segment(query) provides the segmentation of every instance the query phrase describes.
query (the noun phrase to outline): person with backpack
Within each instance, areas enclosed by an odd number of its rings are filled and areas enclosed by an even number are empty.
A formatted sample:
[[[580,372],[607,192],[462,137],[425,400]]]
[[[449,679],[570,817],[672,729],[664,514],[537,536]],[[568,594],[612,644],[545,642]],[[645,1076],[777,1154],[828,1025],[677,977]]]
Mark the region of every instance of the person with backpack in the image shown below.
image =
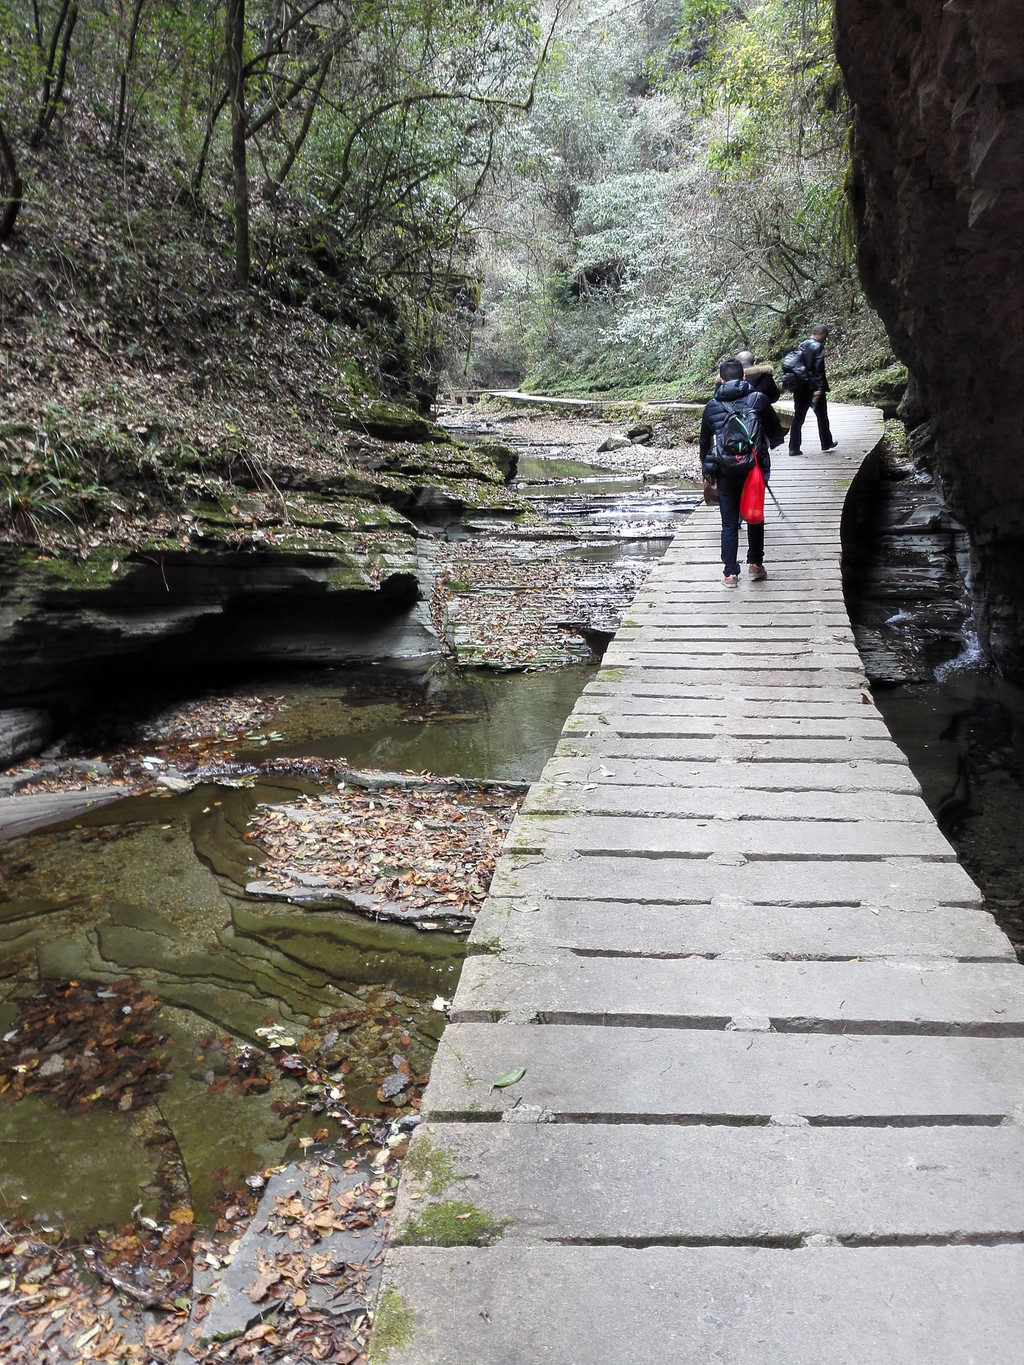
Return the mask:
[[[721,543],[724,586],[737,586],[740,573],[738,553],[741,496],[746,478],[757,463],[766,481],[770,474],[770,450],[784,441],[784,431],[768,399],[744,379],[744,366],[737,358],[722,363],[719,371],[721,382],[703,411],[700,434],[700,451],[704,478],[717,492],[722,524]],[[749,574],[755,582],[768,577],[764,564],[764,520],[747,524],[747,560]]]
[[[794,414],[789,437],[789,456],[801,455],[801,436],[803,423],[809,409],[814,408],[822,452],[832,450],[838,445],[831,433],[828,417],[826,394],[829,387],[825,371],[824,348],[828,335],[828,327],[820,324],[813,326],[809,337],[785,356],[782,362],[782,385],[793,392]]]

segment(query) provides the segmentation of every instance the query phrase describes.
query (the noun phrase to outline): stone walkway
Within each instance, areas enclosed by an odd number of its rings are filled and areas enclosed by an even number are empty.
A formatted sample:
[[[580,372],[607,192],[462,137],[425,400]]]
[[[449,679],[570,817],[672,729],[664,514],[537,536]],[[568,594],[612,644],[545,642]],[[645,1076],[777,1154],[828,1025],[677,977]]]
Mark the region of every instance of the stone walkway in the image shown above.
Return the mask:
[[[877,412],[837,408],[838,452],[776,458],[772,482],[785,516],[769,505],[765,583],[722,587],[717,510],[704,508],[689,521],[643,589],[516,822],[474,935],[400,1189],[373,1359],[397,1365],[674,1365],[678,1362],[766,1365],[1020,1365],[1024,1358],[1024,973],[919,796],[917,783],[874,706],[851,635],[840,580],[839,528],[847,487],[881,434]]]

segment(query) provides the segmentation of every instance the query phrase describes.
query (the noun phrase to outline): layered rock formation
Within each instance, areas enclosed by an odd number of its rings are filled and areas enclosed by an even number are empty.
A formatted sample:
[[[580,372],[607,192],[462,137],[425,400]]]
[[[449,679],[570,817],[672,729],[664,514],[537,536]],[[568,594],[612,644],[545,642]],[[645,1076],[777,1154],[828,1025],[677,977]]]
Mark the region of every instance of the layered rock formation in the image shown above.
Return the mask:
[[[972,593],[981,644],[1007,676],[1024,679],[1024,313],[1022,301],[1024,74],[1021,0],[896,0],[836,0],[836,47],[854,105],[853,194],[859,229],[859,264],[863,284],[912,376],[916,420],[928,419],[933,429],[938,469],[951,507],[969,531],[972,553]]]
[[[38,749],[48,736],[100,699],[176,675],[206,678],[212,670],[246,666],[331,664],[428,655],[440,649],[429,615],[429,569],[421,565],[420,542],[467,514],[508,519],[522,512],[522,501],[504,485],[515,469],[515,450],[492,443],[483,454],[451,439],[444,430],[395,405],[377,403],[352,433],[339,424],[337,448],[301,460],[270,456],[257,468],[228,452],[174,459],[166,449],[153,453],[160,480],[124,476],[107,498],[108,515],[66,546],[0,543],[0,767]],[[129,507],[131,520],[115,519]]]

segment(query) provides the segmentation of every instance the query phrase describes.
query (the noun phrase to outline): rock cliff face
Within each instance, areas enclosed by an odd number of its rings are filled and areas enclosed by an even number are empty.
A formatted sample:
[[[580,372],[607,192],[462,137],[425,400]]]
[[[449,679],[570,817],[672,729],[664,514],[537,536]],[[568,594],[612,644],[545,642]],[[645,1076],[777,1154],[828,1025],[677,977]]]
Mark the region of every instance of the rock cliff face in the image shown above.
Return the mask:
[[[887,326],[894,348],[911,373],[915,421],[928,418],[934,434],[937,465],[951,508],[968,529],[972,551],[972,595],[982,645],[1006,675],[1024,681],[1024,360],[1022,142],[1024,134],[1024,22],[1020,0],[835,0],[837,52],[854,105],[853,194],[859,229],[859,265],[864,288]]]

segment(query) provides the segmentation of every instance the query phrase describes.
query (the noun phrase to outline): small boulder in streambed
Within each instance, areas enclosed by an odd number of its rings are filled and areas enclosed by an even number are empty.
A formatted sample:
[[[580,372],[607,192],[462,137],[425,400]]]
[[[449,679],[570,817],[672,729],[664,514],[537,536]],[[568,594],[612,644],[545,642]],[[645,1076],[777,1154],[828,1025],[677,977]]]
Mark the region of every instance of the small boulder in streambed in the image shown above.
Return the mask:
[[[597,453],[604,453],[617,451],[631,446],[632,442],[629,437],[622,433],[612,433],[597,449]]]

